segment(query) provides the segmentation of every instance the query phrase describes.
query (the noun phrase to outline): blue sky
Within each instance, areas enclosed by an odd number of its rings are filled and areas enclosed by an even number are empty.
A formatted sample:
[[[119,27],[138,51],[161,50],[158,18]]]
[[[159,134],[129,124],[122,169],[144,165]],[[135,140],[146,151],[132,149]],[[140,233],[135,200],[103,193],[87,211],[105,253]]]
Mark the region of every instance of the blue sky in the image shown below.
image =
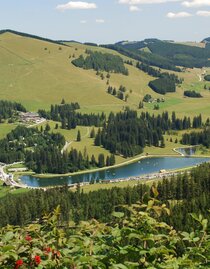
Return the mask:
[[[163,39],[172,39],[178,41],[199,41],[206,37],[210,36],[210,0],[86,0],[71,0],[5,0],[0,2],[0,29],[11,29],[34,34],[55,39],[77,40],[83,42],[111,43],[122,40],[140,40],[151,37]]]

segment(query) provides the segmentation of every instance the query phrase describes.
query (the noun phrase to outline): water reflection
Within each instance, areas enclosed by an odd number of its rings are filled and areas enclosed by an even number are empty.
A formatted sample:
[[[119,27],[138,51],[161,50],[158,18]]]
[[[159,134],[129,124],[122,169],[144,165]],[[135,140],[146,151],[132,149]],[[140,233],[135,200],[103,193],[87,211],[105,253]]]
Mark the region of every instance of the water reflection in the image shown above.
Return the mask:
[[[86,182],[104,180],[116,179],[134,177],[158,172],[165,169],[165,170],[178,169],[186,167],[194,166],[200,164],[204,162],[210,161],[210,158],[201,158],[197,157],[193,158],[187,157],[154,157],[156,158],[142,159],[139,164],[139,161],[121,167],[95,172],[78,175],[68,176],[64,176],[52,178],[41,178],[39,179],[33,176],[28,176],[26,175],[21,177],[21,181],[29,186],[39,187],[54,186],[68,184],[68,185],[80,182]]]

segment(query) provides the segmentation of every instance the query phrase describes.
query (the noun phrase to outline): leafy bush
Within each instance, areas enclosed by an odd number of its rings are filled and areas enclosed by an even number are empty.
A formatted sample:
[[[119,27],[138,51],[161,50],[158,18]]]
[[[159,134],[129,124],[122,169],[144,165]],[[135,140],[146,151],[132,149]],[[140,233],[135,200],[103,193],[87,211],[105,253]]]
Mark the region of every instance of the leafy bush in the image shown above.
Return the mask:
[[[112,221],[106,224],[100,223],[95,220],[87,222],[80,222],[78,226],[74,222],[66,224],[60,222],[60,211],[58,207],[54,213],[43,218],[39,223],[31,224],[24,228],[8,226],[0,230],[0,268],[10,269],[13,268],[47,268],[45,269],[56,268],[64,269],[69,268],[109,268],[114,269],[151,268],[209,268],[210,258],[210,237],[207,230],[207,220],[194,214],[190,215],[197,224],[198,229],[190,233],[184,232],[178,232],[165,223],[158,220],[161,215],[170,213],[165,204],[161,204],[154,198],[146,204],[137,204],[130,206],[123,206],[114,212]]]
[[[143,99],[144,102],[149,102],[152,98],[153,97],[149,94],[146,94]]]
[[[204,79],[207,81],[210,81],[210,75],[206,75],[205,77],[204,75]]]

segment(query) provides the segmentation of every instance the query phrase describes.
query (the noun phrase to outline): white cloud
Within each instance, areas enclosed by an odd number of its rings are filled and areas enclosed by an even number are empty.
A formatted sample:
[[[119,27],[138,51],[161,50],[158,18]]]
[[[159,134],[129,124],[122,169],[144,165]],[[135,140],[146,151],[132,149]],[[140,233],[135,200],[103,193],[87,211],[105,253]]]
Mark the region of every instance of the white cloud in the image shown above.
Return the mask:
[[[139,7],[132,5],[129,7],[129,9],[131,12],[135,12],[140,10]]]
[[[103,19],[96,19],[96,23],[105,23],[105,20]]]
[[[209,17],[210,17],[210,11],[197,11],[196,15],[198,16]]]
[[[85,20],[81,20],[80,23],[82,24],[86,24],[88,22]]]
[[[183,6],[188,7],[196,7],[194,8],[198,7],[205,6],[210,6],[210,0],[191,0],[189,1],[184,1],[182,4]]]
[[[62,11],[68,10],[85,9],[96,9],[97,7],[95,3],[81,2],[80,1],[76,2],[71,1],[65,4],[62,4],[57,6],[56,9]]]
[[[167,14],[167,17],[171,19],[178,18],[183,18],[190,17],[193,15],[187,12],[180,12],[176,13],[170,12]]]
[[[158,4],[172,2],[178,2],[182,0],[119,0],[118,2],[121,4],[135,5],[148,4]]]

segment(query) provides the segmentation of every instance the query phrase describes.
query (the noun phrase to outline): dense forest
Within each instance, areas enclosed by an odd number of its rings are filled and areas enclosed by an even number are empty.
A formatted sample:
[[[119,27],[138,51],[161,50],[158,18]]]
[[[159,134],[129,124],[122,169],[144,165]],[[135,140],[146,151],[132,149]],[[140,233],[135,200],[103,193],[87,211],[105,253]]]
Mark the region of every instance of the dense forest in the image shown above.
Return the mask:
[[[180,44],[169,42],[160,41],[158,42],[148,44],[148,47],[152,53],[157,54],[163,57],[167,57],[167,59],[170,59],[174,64],[178,66],[182,66],[190,68],[196,67],[199,68],[206,66],[208,67],[210,64],[209,59],[208,61],[210,54],[210,50],[207,48],[201,48],[194,46],[189,46],[182,44]]]
[[[88,50],[85,52],[89,54],[88,55],[85,59],[83,55],[80,55],[78,59],[73,60],[72,63],[73,64],[78,67],[86,69],[93,69],[97,71],[103,71],[108,72],[121,73],[125,75],[128,75],[128,70],[125,68],[123,60],[120,56],[115,55],[107,53],[95,52]]]
[[[76,125],[85,126],[92,126],[101,127],[106,121],[106,116],[104,113],[98,114],[97,115],[92,113],[90,114],[82,114],[78,112],[75,111],[79,109],[80,109],[80,105],[77,103],[72,103],[70,104],[51,105],[51,107],[50,111],[43,110],[43,109],[38,111],[39,115],[49,120],[57,121],[61,122],[61,128],[71,130],[69,129],[74,129],[78,126]],[[65,102],[64,99],[63,102]]]
[[[181,141],[182,144],[189,145],[199,145],[199,144],[203,145],[208,148],[210,147],[210,128],[208,127],[203,130],[204,131],[199,132],[195,132],[187,133],[183,134]]]
[[[129,51],[135,54],[139,54],[143,55],[149,59],[153,60],[159,57],[160,61],[162,56],[162,63],[170,63],[175,66],[181,66],[191,68],[195,67],[200,68],[206,66],[208,67],[210,64],[209,60],[210,52],[209,46],[202,48],[194,46],[184,45],[186,44],[180,44],[168,41],[163,41],[156,39],[148,39],[143,41],[131,43],[118,43],[112,46],[116,47],[114,48],[119,48],[123,51]],[[141,51],[142,48],[147,48],[150,52]],[[157,63],[153,64],[150,63],[150,65],[158,66],[160,67]],[[170,70],[172,68],[165,68]],[[146,61],[141,61],[144,63]]]
[[[173,112],[171,118],[167,112],[162,113],[162,115],[155,116],[148,113],[141,113],[140,117],[138,116],[136,111],[128,110],[127,111],[118,113],[116,114],[110,113],[107,123],[102,129],[100,128],[97,133],[95,139],[95,146],[102,146],[107,149],[114,154],[119,154],[128,157],[134,156],[143,152],[143,150],[146,145],[148,146],[165,147],[164,139],[163,135],[165,131],[171,130],[182,130],[192,128],[200,128],[202,125],[202,120],[201,116],[194,117],[192,123],[189,117],[185,117],[182,119],[177,118],[175,113]]]
[[[92,168],[97,168],[95,167],[101,168],[107,166],[111,166],[115,164],[115,156],[112,154],[105,158],[104,154],[99,154],[98,159],[97,160],[93,154],[90,158],[87,152],[82,152],[72,148],[69,153],[67,152],[62,153],[57,147],[53,146],[49,146],[47,147],[41,147],[37,149],[33,152],[29,151],[26,152],[25,163],[27,167],[37,173],[46,173],[63,174],[71,172],[71,173]]]
[[[0,100],[0,123],[2,119],[8,119],[12,117],[13,116],[17,116],[17,113],[20,112],[26,112],[26,110],[24,106],[23,106],[19,103],[4,100]]]
[[[176,90],[176,86],[175,82],[172,81],[172,80],[165,78],[159,78],[155,80],[149,82],[148,86],[154,91],[157,93],[164,95],[167,93],[171,92],[175,92]]]
[[[105,158],[104,154],[99,154],[97,161],[94,155],[88,156],[87,152],[82,153],[73,148],[69,153],[61,151],[65,144],[65,140],[64,136],[58,133],[51,133],[49,125],[46,125],[46,129],[40,131],[37,129],[20,126],[10,132],[5,139],[0,140],[0,162],[6,163],[8,164],[19,161],[24,161],[27,167],[37,173],[55,173],[59,174],[71,172],[75,172],[81,170],[89,169],[92,167],[97,167],[101,168],[105,166],[110,166],[115,164],[115,158],[113,154]]]
[[[49,133],[45,130],[42,132],[37,129],[33,128],[27,128],[23,126],[18,126],[8,134],[6,138],[0,140],[0,162],[7,163],[12,163],[18,161],[24,161],[27,152],[34,152],[40,148],[46,149],[51,147],[55,148],[59,150],[64,146],[65,142],[64,137],[60,134]]]
[[[126,56],[141,62],[145,64],[153,66],[157,66],[157,67],[169,70],[178,71],[176,72],[181,72],[181,69],[175,66],[171,60],[169,60],[166,58],[159,55],[153,54],[138,50],[129,50],[117,45],[102,45],[102,47],[108,48],[116,51]]]
[[[200,93],[193,90],[194,91],[189,90],[185,90],[187,91],[184,91],[184,96],[194,98],[202,98],[203,97]]]
[[[61,216],[63,221],[73,220],[78,223],[81,220],[96,219],[105,222],[110,221],[112,211],[118,206],[123,204],[128,205],[134,204],[142,200],[147,201],[152,194],[152,190],[150,185],[138,183],[135,187],[104,189],[87,193],[82,192],[78,184],[77,192],[71,192],[67,187],[50,189],[46,191],[39,190],[35,190],[19,195],[7,195],[0,199],[0,207],[1,213],[0,226],[4,226],[8,224],[19,225],[24,225],[42,216],[45,212],[51,212],[57,205],[61,205]],[[165,178],[164,180],[154,184],[159,193],[157,198],[168,205],[171,211],[171,216],[163,215],[162,219],[179,230],[191,231],[196,226],[196,222],[192,221],[189,213],[203,214],[210,222],[210,216],[207,211],[210,207],[210,163],[195,168],[189,173],[170,178]]]
[[[162,72],[159,70],[146,64],[137,62],[136,67],[151,76],[165,79],[170,80],[176,84],[181,84],[183,80],[184,79],[180,79],[177,75],[168,73],[169,72]]]

